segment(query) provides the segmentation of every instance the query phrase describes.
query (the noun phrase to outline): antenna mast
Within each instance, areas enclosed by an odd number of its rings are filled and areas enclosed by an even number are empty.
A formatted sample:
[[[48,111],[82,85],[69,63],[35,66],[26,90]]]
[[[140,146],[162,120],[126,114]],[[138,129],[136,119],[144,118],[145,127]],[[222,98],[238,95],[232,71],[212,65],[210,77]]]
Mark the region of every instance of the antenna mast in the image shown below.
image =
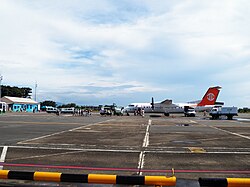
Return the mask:
[[[3,79],[3,77],[4,76],[0,75],[0,102],[1,100],[2,95],[1,88],[1,83]]]

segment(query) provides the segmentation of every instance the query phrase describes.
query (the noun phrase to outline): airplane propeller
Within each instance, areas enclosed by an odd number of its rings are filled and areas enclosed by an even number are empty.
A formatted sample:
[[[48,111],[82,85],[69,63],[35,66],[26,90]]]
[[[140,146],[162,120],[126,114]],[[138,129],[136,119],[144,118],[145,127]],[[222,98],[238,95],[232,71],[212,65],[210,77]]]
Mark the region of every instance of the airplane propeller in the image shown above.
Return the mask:
[[[154,109],[154,98],[152,96],[152,103],[151,101],[152,109],[153,111]]]

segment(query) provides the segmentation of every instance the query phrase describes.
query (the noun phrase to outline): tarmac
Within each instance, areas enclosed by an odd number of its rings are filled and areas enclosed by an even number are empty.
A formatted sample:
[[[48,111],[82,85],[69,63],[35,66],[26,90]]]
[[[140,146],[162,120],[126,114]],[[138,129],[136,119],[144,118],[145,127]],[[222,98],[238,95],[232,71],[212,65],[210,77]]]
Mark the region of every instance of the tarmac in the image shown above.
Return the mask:
[[[223,178],[232,177],[242,178],[250,176],[250,114],[241,114],[233,120],[210,120],[208,116],[205,116],[201,113],[194,117],[185,117],[180,114],[175,114],[168,117],[162,116],[156,116],[152,117],[147,113],[145,117],[137,116],[123,116],[101,117],[97,112],[88,117],[65,115],[56,116],[55,114],[39,113],[32,114],[26,113],[7,113],[0,115],[0,148],[1,162],[0,169],[20,171],[36,171],[57,172],[77,174],[89,174],[93,173],[100,174],[131,175],[151,175],[170,176],[175,175],[177,178],[177,186],[199,186],[198,181],[199,177]],[[103,185],[77,184],[68,184],[42,183],[27,181],[22,182],[18,181],[0,180],[0,185],[45,186],[43,185],[56,186],[101,186]]]

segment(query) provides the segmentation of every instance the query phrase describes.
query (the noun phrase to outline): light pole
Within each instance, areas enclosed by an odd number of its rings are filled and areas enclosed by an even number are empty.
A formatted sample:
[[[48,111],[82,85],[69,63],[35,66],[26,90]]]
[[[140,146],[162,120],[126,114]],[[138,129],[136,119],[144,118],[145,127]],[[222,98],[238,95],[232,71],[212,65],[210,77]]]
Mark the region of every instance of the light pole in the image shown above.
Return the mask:
[[[36,100],[36,96],[37,86],[37,82],[35,82],[35,102]]]
[[[1,96],[2,98],[1,92],[2,94],[1,89],[1,83],[3,79],[3,77],[4,76],[0,75],[0,102],[1,100]]]

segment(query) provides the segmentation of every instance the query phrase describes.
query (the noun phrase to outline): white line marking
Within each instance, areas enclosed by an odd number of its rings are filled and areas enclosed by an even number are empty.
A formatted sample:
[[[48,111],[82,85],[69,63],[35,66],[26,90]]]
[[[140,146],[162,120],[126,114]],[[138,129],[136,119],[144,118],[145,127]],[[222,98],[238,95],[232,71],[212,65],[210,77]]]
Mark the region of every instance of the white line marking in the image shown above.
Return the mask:
[[[79,151],[92,152],[90,151],[95,152],[109,152],[126,153],[137,153],[141,152],[137,150],[133,150],[125,149],[124,150],[118,149],[106,149],[90,148],[62,148],[56,147],[58,148],[52,147],[40,147],[24,146],[9,146],[7,147],[14,148],[21,149],[19,148],[28,149],[36,149],[53,150],[57,150],[74,151]]]
[[[144,165],[145,151],[141,151],[139,156],[138,169],[139,171],[137,173],[138,175],[142,175],[141,169],[143,169]]]
[[[196,121],[190,120],[190,123],[198,123]]]
[[[8,146],[4,146],[2,152],[0,159],[0,162],[5,162],[5,160],[7,153]],[[3,168],[3,166],[0,166],[0,170],[4,169]]]
[[[112,120],[113,119],[108,119],[110,120],[102,121],[97,123],[85,125],[75,128],[68,130],[66,130],[54,133],[47,135],[46,135],[39,137],[35,138],[22,141],[17,143],[18,144],[30,144],[25,142],[28,142],[33,141],[49,137],[60,134],[67,132],[75,131],[76,130],[80,129],[84,127],[87,127],[98,124]]]
[[[149,124],[146,129],[146,133],[144,139],[142,147],[147,147],[149,144]]]
[[[198,153],[193,153],[189,151],[169,151],[160,150],[156,151],[145,151],[145,153],[164,153],[169,154],[167,153],[176,154],[196,154]],[[246,154],[249,155],[250,153],[250,152],[216,152],[218,151],[212,152],[208,152],[206,149],[206,152],[202,153],[202,155],[207,154],[237,154],[241,155],[239,154],[246,155]]]
[[[108,150],[115,151],[123,151],[124,149],[124,152],[141,152],[140,150],[136,150],[136,147],[132,148],[131,146],[110,146],[111,149],[107,149],[89,148],[74,148],[73,146],[79,147],[80,146],[84,147],[85,146],[97,147],[95,145],[77,144],[45,144],[49,146],[24,146],[20,145],[16,146],[7,146],[10,148],[18,148],[37,149],[41,149],[60,150],[85,150],[89,151],[93,150],[93,151],[97,150],[102,151],[110,151]],[[235,148],[233,147],[203,147],[204,149],[209,150],[240,150],[249,152],[250,150],[250,148],[244,147],[246,148],[240,147]],[[160,147],[151,147],[151,148],[146,150],[146,152],[151,151],[155,151],[155,152],[159,151],[175,149],[187,149],[190,147],[168,147],[162,146]],[[61,146],[72,146],[72,148],[66,147],[58,147]],[[113,149],[115,148],[124,148],[122,149]],[[35,145],[39,145],[39,143],[37,144],[33,144]],[[52,146],[57,146],[55,147],[50,147]],[[235,151],[233,152],[237,152],[239,151]],[[2,146],[0,146],[0,147],[4,147]]]
[[[68,123],[62,122],[64,123],[60,122],[36,122],[32,121],[34,122],[22,121],[0,121],[1,122],[2,122],[10,124],[41,124],[45,125],[43,124],[47,125],[45,124],[50,125],[77,125],[77,124],[81,125],[83,123]]]
[[[76,131],[83,128],[84,127],[85,128],[93,125],[105,123],[104,122],[112,121],[115,119],[111,119],[107,120],[99,122],[92,124],[90,124],[82,126],[68,130],[68,131],[73,132],[71,131]],[[105,125],[107,124],[102,124]]]
[[[238,121],[250,121],[250,119],[238,118],[235,119]]]
[[[80,151],[75,151],[60,153],[48,154],[35,156],[23,157],[11,159],[9,159],[9,161],[22,160],[28,159],[39,158],[49,157],[56,156],[66,155],[70,154],[74,154],[84,152],[84,150],[78,150]]]
[[[56,135],[64,133],[69,131],[70,130],[67,130],[63,131],[51,134],[39,137],[31,139],[30,139],[16,143],[19,144],[25,144],[27,142],[33,141],[45,138]]]
[[[234,135],[244,138],[250,140],[250,137],[246,136],[236,133],[235,133],[225,130],[215,127],[211,126],[208,127],[210,127],[218,130],[221,131]]]
[[[141,151],[139,156],[138,167],[139,171],[137,173],[138,175],[142,175],[141,169],[143,169],[145,161],[145,151]],[[146,130],[145,136],[143,141],[142,148],[147,148],[149,144],[149,132],[150,126],[152,122],[153,121],[149,119],[148,124]]]
[[[94,149],[88,148],[63,148],[45,147],[39,147],[21,146],[7,146],[10,148],[16,148],[21,149],[19,148],[28,149],[35,149],[54,150],[59,150],[72,151],[72,152],[62,153],[54,153],[57,154],[69,154],[73,152],[74,151],[85,152],[104,152],[123,153],[140,153],[139,159],[144,165],[144,159],[145,153],[160,153],[183,154],[192,154],[191,152],[187,151],[179,151],[161,150],[148,150],[142,151],[125,149],[98,149],[92,148]],[[205,150],[208,151],[202,154],[250,154],[250,151],[246,150],[246,151],[213,151]],[[242,149],[250,149],[248,148],[239,148]],[[46,155],[40,155],[41,157]],[[235,149],[236,148],[231,148],[231,149]],[[187,149],[189,148],[187,147],[186,147]],[[230,148],[228,148],[229,150],[230,150]]]

